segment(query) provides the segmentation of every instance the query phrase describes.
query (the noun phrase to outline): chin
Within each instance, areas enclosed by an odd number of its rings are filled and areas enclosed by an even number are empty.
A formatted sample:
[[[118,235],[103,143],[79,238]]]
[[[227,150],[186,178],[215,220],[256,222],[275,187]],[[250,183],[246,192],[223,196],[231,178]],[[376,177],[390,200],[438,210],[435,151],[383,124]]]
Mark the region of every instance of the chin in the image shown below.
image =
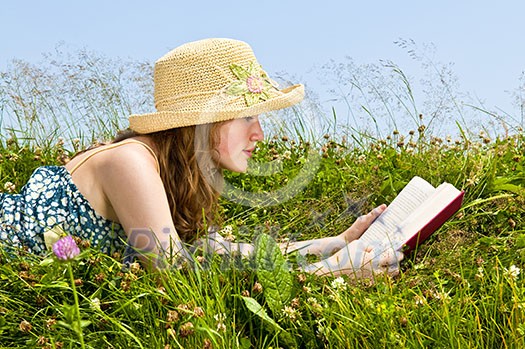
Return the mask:
[[[247,164],[243,166],[241,165],[237,165],[233,164],[233,166],[223,166],[222,168],[229,171],[239,173],[246,173],[248,168]]]

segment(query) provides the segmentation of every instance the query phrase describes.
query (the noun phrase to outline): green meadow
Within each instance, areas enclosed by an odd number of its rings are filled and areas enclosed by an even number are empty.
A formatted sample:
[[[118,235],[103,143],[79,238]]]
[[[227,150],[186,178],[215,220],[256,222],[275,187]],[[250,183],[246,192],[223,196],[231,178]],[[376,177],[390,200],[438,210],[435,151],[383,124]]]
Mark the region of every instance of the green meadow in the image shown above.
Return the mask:
[[[393,129],[375,133],[350,127],[333,127],[339,116],[335,110],[321,130],[310,131],[307,124],[270,131],[266,141],[259,145],[254,161],[279,163],[279,170],[270,176],[226,173],[226,180],[237,188],[254,193],[274,192],[288,185],[308,163],[312,152],[318,155],[314,172],[299,184],[300,190],[274,205],[245,206],[222,197],[223,233],[235,241],[256,243],[256,251],[251,258],[211,255],[195,251],[196,265],[183,264],[165,271],[147,272],[139,264],[123,265],[120,252],[105,256],[80,240],[81,253],[70,265],[53,259],[52,253],[38,257],[21,250],[14,253],[0,250],[0,348],[81,348],[121,348],[525,348],[525,288],[523,283],[525,258],[525,138],[522,119],[499,120],[493,130],[473,130],[452,107],[447,109],[455,135],[441,134],[437,124],[446,121],[401,105],[410,111],[406,128],[388,123]],[[125,117],[151,105],[150,65],[133,62],[115,62],[86,52],[72,58],[63,53],[41,66],[18,62],[1,75],[0,93],[2,132],[0,143],[0,191],[17,193],[37,166],[64,164],[78,150],[95,141],[107,139],[125,124]],[[417,175],[436,185],[446,181],[465,191],[463,207],[413,253],[403,259],[399,275],[356,280],[350,277],[315,276],[297,271],[304,260],[295,254],[281,255],[276,242],[337,235],[349,226],[355,219],[381,203],[389,203],[412,177]],[[390,67],[406,90],[385,104],[386,115],[396,114],[393,105],[405,101],[414,102],[407,77]],[[364,107],[376,128],[383,123],[373,109]]]

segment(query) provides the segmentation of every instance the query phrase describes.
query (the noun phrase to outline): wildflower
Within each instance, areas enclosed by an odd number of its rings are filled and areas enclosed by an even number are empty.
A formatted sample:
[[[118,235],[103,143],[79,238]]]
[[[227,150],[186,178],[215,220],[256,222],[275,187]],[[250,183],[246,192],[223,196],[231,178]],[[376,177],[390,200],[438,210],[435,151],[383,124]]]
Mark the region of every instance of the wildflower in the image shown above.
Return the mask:
[[[135,262],[134,262],[129,265],[129,270],[130,268],[131,273],[136,274],[141,270],[141,267],[139,263]]]
[[[92,299],[91,298],[90,304],[90,308],[94,310],[101,310],[100,303],[100,299],[96,297]]]
[[[94,281],[98,284],[102,283],[105,279],[106,277],[105,273],[100,273],[95,276]]]
[[[177,322],[179,319],[179,313],[175,310],[168,310],[166,321],[170,323],[175,322]]]
[[[296,321],[298,318],[298,314],[297,309],[294,308],[290,306],[284,306],[283,310],[282,310],[285,316],[289,318],[292,321]]]
[[[483,267],[479,266],[481,267],[478,267],[478,271],[475,275],[476,278],[478,279],[482,279],[484,276],[484,271]]]
[[[298,308],[300,304],[300,302],[298,298],[295,298],[291,300],[290,305],[294,308]]]
[[[194,332],[194,326],[191,322],[187,322],[180,327],[179,332],[180,336],[184,338],[189,336],[193,334]]]
[[[226,320],[226,315],[223,313],[219,313],[215,315],[214,314],[214,318],[217,322],[217,331],[221,331],[224,332],[226,331],[226,327],[224,323],[225,318]]]
[[[120,288],[124,291],[128,291],[130,289],[131,285],[130,281],[124,280],[120,282]]]
[[[212,342],[207,338],[205,339],[204,340],[203,345],[203,349],[211,349],[212,347]]]
[[[205,314],[202,308],[197,306],[198,307],[195,307],[193,311],[195,316],[198,317],[204,317]]]
[[[316,333],[318,338],[323,338],[329,334],[329,330],[324,326],[322,322],[324,320],[316,320],[317,328]]]
[[[315,312],[320,313],[322,312],[323,308],[318,302],[316,298],[314,297],[309,297],[307,300],[307,304],[309,304]]]
[[[19,325],[19,328],[21,332],[28,333],[32,330],[32,326],[28,321],[24,320],[22,320]]]
[[[338,277],[332,281],[331,284],[332,289],[333,289],[336,291],[344,291],[347,289],[347,285],[343,278],[342,277]]]
[[[68,235],[60,239],[53,245],[52,249],[57,258],[61,260],[67,261],[75,258],[80,252],[80,251],[72,236]]]
[[[50,318],[46,320],[46,328],[49,330],[53,330],[55,325],[56,325],[57,321],[57,320],[53,318]]]
[[[425,298],[423,296],[417,295],[415,297],[414,295],[415,304],[419,306],[419,305],[423,305],[425,302]]]
[[[48,339],[43,336],[39,336],[36,344],[40,346],[44,346],[45,345],[48,343]]]
[[[289,160],[291,159],[291,152],[288,150],[286,150],[283,154],[283,158]]]
[[[4,190],[9,193],[10,193],[14,192],[16,188],[14,184],[13,183],[8,181],[4,185]]]
[[[433,297],[438,300],[444,301],[446,300],[450,300],[451,297],[450,296],[448,292],[433,292]]]
[[[243,290],[241,293],[242,296],[245,297],[250,297],[250,292],[247,290]]]
[[[229,241],[233,241],[235,238],[233,234],[233,227],[230,225],[226,225],[226,226],[222,228],[219,232],[222,236],[223,235],[224,240]]]
[[[508,268],[504,268],[504,274],[511,279],[514,280],[518,277],[520,273],[520,269],[514,265],[512,265],[507,269]]]
[[[263,287],[259,282],[255,282],[254,286],[252,288],[252,292],[255,293],[261,293],[263,291]]]

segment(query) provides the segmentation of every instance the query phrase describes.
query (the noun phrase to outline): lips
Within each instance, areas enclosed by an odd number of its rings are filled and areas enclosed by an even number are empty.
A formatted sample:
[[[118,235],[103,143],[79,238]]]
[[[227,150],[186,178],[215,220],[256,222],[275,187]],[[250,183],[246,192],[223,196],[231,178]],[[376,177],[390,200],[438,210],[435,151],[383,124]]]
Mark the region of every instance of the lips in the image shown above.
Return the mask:
[[[251,157],[253,152],[256,149],[254,148],[251,148],[243,150],[249,157]]]

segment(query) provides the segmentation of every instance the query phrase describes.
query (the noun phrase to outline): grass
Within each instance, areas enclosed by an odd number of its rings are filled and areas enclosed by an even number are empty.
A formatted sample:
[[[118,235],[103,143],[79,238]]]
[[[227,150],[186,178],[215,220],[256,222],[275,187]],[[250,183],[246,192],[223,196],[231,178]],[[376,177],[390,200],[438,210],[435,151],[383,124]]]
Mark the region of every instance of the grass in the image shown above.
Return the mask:
[[[399,277],[353,282],[347,278],[317,277],[291,271],[290,297],[277,308],[269,306],[272,286],[260,287],[265,283],[251,261],[208,258],[195,268],[186,267],[162,273],[147,273],[137,266],[124,268],[118,255],[106,256],[87,247],[73,266],[84,327],[83,332],[86,345],[93,348],[260,347],[403,347],[464,348],[493,347],[516,348],[525,346],[524,290],[521,271],[525,261],[524,136],[519,135],[493,140],[441,140],[424,136],[402,144],[395,133],[389,139],[368,139],[366,147],[353,146],[326,137],[320,151],[322,159],[315,178],[296,196],[280,205],[250,209],[225,201],[221,207],[236,239],[251,241],[263,231],[278,239],[295,238],[302,239],[336,234],[349,225],[357,215],[382,202],[389,202],[413,175],[420,175],[435,184],[448,181],[465,190],[465,202],[461,211],[444,225],[416,254],[406,257]],[[72,292],[64,263],[42,263],[45,258],[28,255],[21,251],[16,256],[2,252],[0,266],[0,346],[5,347],[76,347],[79,339],[68,326]],[[11,181],[17,191],[35,166],[45,163],[60,163],[68,153],[61,143],[41,150],[12,141],[1,146],[1,185]],[[299,170],[297,163],[304,155],[307,145],[275,138],[261,147],[258,160],[267,161],[285,153],[283,171],[271,178],[232,174],[227,179],[232,183],[252,191],[276,189]],[[265,311],[266,317],[249,309],[246,298],[254,299]]]
[[[312,178],[298,185],[304,188],[278,205],[245,207],[222,198],[221,205],[225,228],[237,240],[273,246],[272,242],[337,235],[361,214],[382,203],[388,203],[415,174],[436,185],[446,181],[465,191],[463,208],[414,253],[405,258],[399,276],[353,281],[348,278],[318,277],[296,271],[297,255],[283,256],[270,247],[268,256],[257,252],[251,259],[198,255],[199,264],[160,272],[146,272],[137,264],[122,266],[120,254],[104,255],[81,242],[82,254],[71,263],[79,304],[83,339],[87,348],[265,348],[292,347],[315,348],[391,348],[525,348],[525,327],[523,269],[525,262],[525,138],[521,124],[505,129],[501,136],[489,138],[485,131],[476,136],[458,126],[457,138],[438,137],[425,127],[425,120],[416,116],[416,128],[403,134],[395,130],[378,139],[354,130],[336,129],[313,142],[299,129],[299,137],[287,133],[272,137],[259,147],[254,159],[261,162],[280,161],[281,169],[271,176],[227,173],[227,181],[250,192],[267,192],[281,188],[300,173],[313,149],[319,156]],[[14,71],[0,78],[0,120],[15,115],[15,127],[4,119],[0,148],[0,191],[18,192],[38,165],[64,164],[76,150],[114,131],[130,109],[140,110],[119,87],[128,78],[122,73],[113,79],[107,61],[82,55],[77,65],[55,59],[51,69],[38,69],[19,63]],[[68,266],[45,256],[34,256],[21,251],[10,253],[0,250],[0,348],[77,348],[80,344],[76,328],[77,318]],[[146,78],[133,80],[143,91],[150,91]],[[63,120],[67,119],[65,139],[58,138]],[[148,66],[130,64],[131,68],[151,72]],[[86,123],[97,128],[91,133],[82,131]],[[411,90],[406,76],[400,83]],[[85,120],[76,129],[72,120]],[[393,118],[397,113],[393,108],[389,112]],[[433,115],[427,123],[436,123]],[[107,102],[107,91],[113,91]],[[98,85],[100,93],[93,92]]]

